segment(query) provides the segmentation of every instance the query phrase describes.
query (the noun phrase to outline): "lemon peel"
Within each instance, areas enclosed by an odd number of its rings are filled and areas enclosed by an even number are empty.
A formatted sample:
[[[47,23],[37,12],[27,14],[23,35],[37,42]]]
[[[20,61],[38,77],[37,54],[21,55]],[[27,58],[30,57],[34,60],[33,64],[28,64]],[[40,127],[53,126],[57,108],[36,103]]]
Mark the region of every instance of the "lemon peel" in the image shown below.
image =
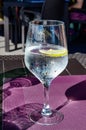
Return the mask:
[[[59,57],[66,56],[68,53],[67,49],[59,49],[61,50],[50,49],[46,50],[42,49],[38,51],[44,55],[51,57]]]

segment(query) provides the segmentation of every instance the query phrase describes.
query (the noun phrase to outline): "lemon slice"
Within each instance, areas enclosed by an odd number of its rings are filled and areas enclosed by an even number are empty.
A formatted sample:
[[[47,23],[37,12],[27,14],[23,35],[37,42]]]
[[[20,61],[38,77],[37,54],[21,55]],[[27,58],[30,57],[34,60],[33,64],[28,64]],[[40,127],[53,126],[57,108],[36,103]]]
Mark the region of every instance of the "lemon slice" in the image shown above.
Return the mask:
[[[44,55],[52,57],[61,57],[67,55],[68,51],[67,53],[67,49],[56,50],[52,49],[46,50],[42,49],[38,51]]]

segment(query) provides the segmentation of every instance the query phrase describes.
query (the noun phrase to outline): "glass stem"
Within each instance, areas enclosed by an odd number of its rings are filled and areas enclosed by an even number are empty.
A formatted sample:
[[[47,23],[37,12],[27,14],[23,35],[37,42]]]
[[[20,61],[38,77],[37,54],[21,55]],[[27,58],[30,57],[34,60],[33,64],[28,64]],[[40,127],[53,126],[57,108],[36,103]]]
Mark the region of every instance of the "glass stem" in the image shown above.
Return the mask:
[[[52,113],[51,108],[50,110],[49,99],[49,86],[45,84],[44,85],[44,105],[41,113],[42,113],[43,116],[50,116]]]

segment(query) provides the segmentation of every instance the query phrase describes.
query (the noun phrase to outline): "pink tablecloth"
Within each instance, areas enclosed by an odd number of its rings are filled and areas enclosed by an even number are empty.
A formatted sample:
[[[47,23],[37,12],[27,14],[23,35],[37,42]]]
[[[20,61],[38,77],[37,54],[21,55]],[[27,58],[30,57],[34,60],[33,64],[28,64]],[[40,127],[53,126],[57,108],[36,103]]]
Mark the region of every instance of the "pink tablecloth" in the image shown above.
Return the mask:
[[[60,76],[53,81],[50,88],[50,103],[51,107],[56,109],[60,111],[64,114],[64,118],[62,122],[61,121],[58,125],[48,126],[43,126],[35,124],[32,123],[29,119],[29,115],[33,110],[40,109],[42,108],[43,100],[43,89],[42,84],[35,80],[35,82],[29,80],[29,78],[23,78],[15,79],[11,81],[4,84],[3,87],[4,90],[3,95],[3,102],[2,106],[3,110],[3,130],[86,130],[86,75],[82,75],[84,76]]]

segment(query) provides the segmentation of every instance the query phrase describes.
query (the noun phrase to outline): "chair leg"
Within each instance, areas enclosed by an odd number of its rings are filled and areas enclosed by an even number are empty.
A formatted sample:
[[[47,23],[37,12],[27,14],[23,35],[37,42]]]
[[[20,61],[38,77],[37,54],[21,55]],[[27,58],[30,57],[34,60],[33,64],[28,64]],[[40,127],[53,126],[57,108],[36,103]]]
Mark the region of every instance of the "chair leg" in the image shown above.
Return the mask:
[[[13,25],[15,26],[15,33],[14,38],[15,42],[14,40],[15,48],[16,51],[17,47],[17,24]]]
[[[24,34],[25,36],[25,28],[23,24],[22,25],[22,48],[23,52],[25,49],[24,45],[25,39]]]

